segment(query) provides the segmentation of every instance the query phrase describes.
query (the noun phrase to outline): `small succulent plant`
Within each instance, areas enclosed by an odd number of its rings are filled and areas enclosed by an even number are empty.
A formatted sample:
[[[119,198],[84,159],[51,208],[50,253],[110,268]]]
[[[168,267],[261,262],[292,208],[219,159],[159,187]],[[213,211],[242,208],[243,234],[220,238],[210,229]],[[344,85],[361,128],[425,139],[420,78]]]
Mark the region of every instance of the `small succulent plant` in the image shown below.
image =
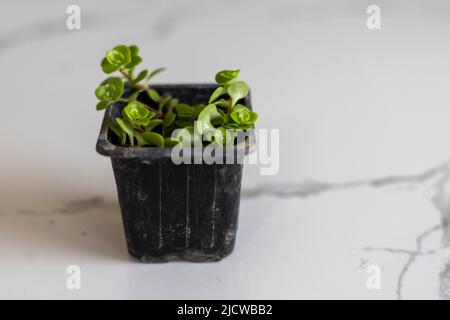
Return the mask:
[[[211,95],[208,101],[195,105],[191,105],[181,102],[177,98],[167,94],[162,95],[149,84],[150,80],[166,68],[159,68],[150,72],[145,69],[136,74],[135,69],[143,61],[139,54],[139,48],[135,45],[130,46],[118,45],[106,53],[101,63],[102,70],[107,74],[118,72],[120,76],[107,77],[94,92],[98,100],[96,110],[104,110],[112,104],[119,102],[123,104],[121,111],[121,117],[116,117],[109,125],[110,130],[116,135],[120,145],[134,147],[152,146],[157,147],[172,147],[183,142],[183,138],[172,134],[178,129],[193,133],[196,125],[199,132],[206,137],[206,143],[227,144],[234,143],[237,130],[245,131],[252,128],[259,116],[240,102],[249,94],[249,87],[245,82],[237,80],[240,70],[222,70],[216,74],[215,80],[218,85]],[[137,99],[142,94],[148,95],[151,106]],[[130,94],[124,95],[125,89],[129,89]]]

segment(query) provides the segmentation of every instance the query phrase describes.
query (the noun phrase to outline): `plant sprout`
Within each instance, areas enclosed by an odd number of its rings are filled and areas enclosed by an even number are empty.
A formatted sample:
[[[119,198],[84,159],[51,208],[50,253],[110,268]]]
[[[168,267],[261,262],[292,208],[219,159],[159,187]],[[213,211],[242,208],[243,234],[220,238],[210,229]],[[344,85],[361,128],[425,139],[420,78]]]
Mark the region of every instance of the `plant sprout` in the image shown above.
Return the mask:
[[[177,129],[182,129],[192,135],[194,131],[194,125],[198,126],[199,132],[203,134],[209,142],[222,145],[234,143],[236,130],[250,130],[259,116],[240,102],[249,95],[249,87],[245,82],[237,80],[241,70],[224,70],[217,73],[215,79],[218,86],[211,95],[208,101],[195,105],[190,105],[182,102],[168,94],[162,95],[149,84],[150,80],[165,70],[165,68],[159,68],[150,72],[146,69],[142,70],[136,75],[136,67],[143,61],[139,54],[139,48],[135,45],[128,46],[118,45],[106,53],[101,63],[102,70],[107,74],[117,72],[119,76],[110,77],[103,81],[95,91],[98,101],[96,109],[103,110],[115,103],[122,103],[121,117],[116,117],[109,125],[110,130],[115,134],[120,145],[132,147],[142,147],[146,146],[161,147],[172,147],[183,142],[181,137],[172,137],[172,133]],[[137,99],[142,94],[147,95],[151,102],[151,106]],[[130,94],[123,94],[127,88]]]

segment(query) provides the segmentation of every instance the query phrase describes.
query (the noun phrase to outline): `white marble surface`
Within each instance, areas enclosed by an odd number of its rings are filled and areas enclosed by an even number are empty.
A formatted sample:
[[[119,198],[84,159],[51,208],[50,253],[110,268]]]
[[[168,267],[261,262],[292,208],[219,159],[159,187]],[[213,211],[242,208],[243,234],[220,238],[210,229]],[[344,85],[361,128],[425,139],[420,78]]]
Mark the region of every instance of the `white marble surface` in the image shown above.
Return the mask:
[[[445,1],[376,1],[382,11],[382,31],[368,31],[365,23],[367,2],[354,0],[340,1],[128,1],[26,1],[5,1],[0,4],[0,57],[2,94],[0,136],[0,298],[133,298],[231,298],[276,299],[281,298],[450,299],[449,230],[446,223],[450,218],[450,165],[447,138],[450,134],[449,120],[450,46],[450,4]],[[220,262],[207,264],[175,263],[150,265],[137,263],[127,254],[110,162],[93,151],[102,116],[96,112],[93,90],[103,76],[98,67],[100,57],[109,47],[121,42],[140,45],[145,64],[151,67],[166,66],[169,70],[159,78],[160,82],[209,82],[217,69],[239,67],[252,88],[254,108],[260,113],[259,128],[280,128],[280,170],[276,176],[261,176],[256,165],[245,168],[238,240],[234,254]],[[65,26],[67,5],[78,4],[82,10],[82,30],[68,31]],[[75,264],[82,268],[82,289],[73,291],[66,289],[66,266]],[[381,290],[370,290],[366,287],[368,265],[381,267]]]

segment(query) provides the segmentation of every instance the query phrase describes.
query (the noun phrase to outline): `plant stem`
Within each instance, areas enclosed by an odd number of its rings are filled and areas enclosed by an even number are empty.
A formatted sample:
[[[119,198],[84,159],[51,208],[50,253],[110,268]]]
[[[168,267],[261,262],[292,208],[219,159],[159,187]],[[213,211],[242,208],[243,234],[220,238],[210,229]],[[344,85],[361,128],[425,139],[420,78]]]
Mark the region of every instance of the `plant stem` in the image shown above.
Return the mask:
[[[141,103],[150,110],[156,113],[156,118],[162,118],[164,114],[156,109],[151,107],[148,105],[142,102]],[[126,79],[131,82],[134,80],[130,75],[126,69],[122,68],[123,69],[119,69],[119,71],[124,77]],[[140,89],[145,90],[148,94],[149,89],[148,86],[137,83],[136,83],[132,86],[136,89]],[[132,100],[125,99],[121,99],[118,101],[123,102],[129,102]]]
[[[126,70],[127,69],[122,69],[124,68],[120,69],[119,68],[119,72],[129,81],[133,81],[132,77],[129,74]]]
[[[130,75],[126,69],[122,68],[123,69],[119,69],[119,71],[128,81],[132,82],[134,79],[134,78],[130,76]],[[148,85],[145,85],[137,83],[132,86],[136,89],[142,89],[146,91],[148,91],[149,90]]]
[[[119,71],[128,81],[132,82],[134,79],[130,75],[126,69],[122,68],[123,69],[119,69]],[[141,102],[142,104],[150,110],[156,113],[156,117],[159,118],[163,117],[163,113],[152,107],[146,104]],[[134,88],[139,90],[141,89],[146,91],[148,95],[149,90],[148,85],[144,85],[137,83],[132,85]],[[132,100],[125,99],[121,99],[118,101],[125,102],[129,102]]]
[[[229,99],[228,113],[231,113],[233,108],[233,105],[232,98]]]

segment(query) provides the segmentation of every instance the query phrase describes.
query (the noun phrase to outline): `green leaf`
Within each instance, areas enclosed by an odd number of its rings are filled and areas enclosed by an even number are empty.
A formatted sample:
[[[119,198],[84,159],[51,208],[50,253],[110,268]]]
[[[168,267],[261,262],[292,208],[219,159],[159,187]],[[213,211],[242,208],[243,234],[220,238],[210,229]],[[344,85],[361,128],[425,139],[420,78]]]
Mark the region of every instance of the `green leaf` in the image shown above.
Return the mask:
[[[125,82],[124,80],[124,87],[127,88],[134,89],[135,87],[135,85],[130,81],[126,80]]]
[[[99,86],[95,91],[95,96],[96,94],[97,99],[102,100],[105,95],[106,91],[106,90],[105,86]]]
[[[130,46],[129,47],[131,56],[137,56],[139,53],[139,47],[136,45],[132,45]]]
[[[131,145],[134,146],[134,131],[130,124],[127,122],[119,118],[115,118],[117,123],[124,132],[128,135]],[[126,143],[121,143],[124,144]]]
[[[139,48],[135,45],[131,45],[130,47],[129,45],[130,53],[130,61],[125,67],[129,69],[133,69],[136,66],[142,62],[142,58],[138,55],[139,53]]]
[[[159,134],[155,132],[146,132],[142,133],[143,138],[148,142],[146,143],[159,147],[164,147],[164,138]]]
[[[172,98],[168,103],[169,107],[169,111],[170,111],[174,108],[179,104],[179,99],[175,98]]]
[[[175,120],[176,116],[172,111],[168,111],[170,112],[166,113],[164,120],[162,124],[163,128],[162,131],[162,135],[165,136],[167,132],[167,130],[173,122]]]
[[[152,118],[155,116],[155,113],[151,111],[139,102],[137,101],[132,101],[127,104],[127,105],[123,110],[123,115],[130,121],[133,126],[147,126]]]
[[[149,80],[160,73],[166,70],[166,68],[162,67],[163,68],[159,68],[153,71],[147,76],[146,80]]]
[[[255,121],[257,120],[258,116],[255,112],[253,112],[246,107],[241,104],[236,105],[231,113],[226,115],[224,123],[225,128],[237,129],[248,130],[252,128]]]
[[[199,104],[195,106],[191,106],[187,104],[183,103],[179,103],[175,108],[175,109],[177,116],[176,125],[180,127],[184,127],[189,124],[189,125],[193,125],[193,121],[197,118],[199,114],[205,107],[205,105],[201,104]]]
[[[174,122],[175,126],[179,128],[184,128],[188,126],[192,126],[194,125],[194,121],[193,119],[189,119],[185,118],[186,119],[181,118],[177,118]]]
[[[165,96],[164,96],[159,103],[159,111],[162,111],[163,107],[173,98],[169,95]]]
[[[227,92],[232,99],[232,106],[234,106],[238,100],[239,100],[247,96],[249,92],[249,88],[247,84],[243,81],[239,81],[232,83],[228,88]]]
[[[134,130],[133,132],[134,134],[135,139],[136,137],[138,147],[146,146],[147,142],[144,138],[142,134],[142,133],[138,132],[140,131]]]
[[[211,95],[209,100],[209,104],[210,104],[217,100],[219,97],[220,96],[226,93],[226,89],[225,91],[224,87],[217,87]]]
[[[258,114],[254,112],[250,111],[250,120],[252,124],[256,122],[258,118]]]
[[[206,106],[205,104],[198,104],[194,106],[195,112],[196,112],[195,117],[196,119],[200,113]]]
[[[213,103],[217,106],[223,108],[228,108],[228,107],[230,103],[230,102],[224,99],[221,99]]]
[[[223,126],[228,129],[240,129],[245,131],[248,130],[252,129],[253,126],[250,124],[243,124],[229,123],[225,123]]]
[[[163,127],[167,128],[168,127],[172,124],[176,117],[176,116],[173,112],[169,111],[165,116],[163,123]]]
[[[164,146],[168,148],[174,147],[175,146],[180,143],[181,143],[178,139],[169,137],[164,139]]]
[[[146,92],[148,92],[148,95],[150,99],[157,103],[160,103],[161,102],[161,98],[159,94],[156,90],[152,89],[150,89]]]
[[[108,74],[113,73],[111,72],[117,71],[120,67],[121,66],[117,66],[110,63],[108,61],[106,58],[104,58],[101,63],[101,67],[103,71],[104,72]]]
[[[101,111],[99,110],[103,110],[107,108],[111,102],[107,101],[100,101],[96,106],[96,110]]]
[[[118,66],[120,67],[125,65],[131,62],[131,53],[130,48],[124,45],[119,45],[110,50],[106,53],[106,58],[108,62],[112,65]]]
[[[137,100],[138,97],[140,93],[144,91],[144,89],[140,89],[135,91],[127,98],[130,100]]]
[[[126,64],[125,67],[128,68],[133,68],[142,62],[142,58],[138,56],[132,56],[131,59],[130,63]]]
[[[157,126],[163,123],[163,120],[161,119],[152,119],[154,120],[150,120],[149,124],[146,126],[145,127],[145,131],[151,132],[149,131],[151,131]]]
[[[134,84],[139,82],[144,79],[147,75],[148,74],[148,70],[145,69],[141,71],[138,75],[133,81]]]
[[[204,108],[200,113],[198,117],[198,121],[202,125],[198,127],[199,133],[202,134],[207,130],[214,127],[213,122],[216,122],[217,120],[221,121],[223,117],[222,116],[217,110],[216,106],[214,104],[210,104]]]
[[[113,100],[120,98],[123,93],[123,88],[124,88],[123,84],[123,80],[119,77],[112,77],[108,79],[107,80],[106,85],[110,85],[114,90]]]
[[[236,79],[238,76],[240,72],[239,68],[238,70],[223,70],[217,73],[215,77],[215,81],[219,84],[225,84],[230,82]]]
[[[117,122],[112,122],[108,124],[108,126],[111,130],[112,131],[116,134],[119,140],[122,141],[122,139],[124,135],[125,134],[121,128],[118,124]]]
[[[231,119],[236,123],[239,124],[245,125],[252,124],[256,121],[258,116],[255,112],[253,112],[245,106],[240,104],[239,104],[235,106],[230,114]]]
[[[196,114],[196,112],[195,108],[189,105],[184,103],[180,103],[175,107],[178,117],[183,118],[194,118]]]
[[[111,77],[107,79],[96,89],[95,94],[98,99],[102,101],[106,101],[110,102],[118,100],[122,95],[123,94],[124,86],[122,79],[118,77]]]

